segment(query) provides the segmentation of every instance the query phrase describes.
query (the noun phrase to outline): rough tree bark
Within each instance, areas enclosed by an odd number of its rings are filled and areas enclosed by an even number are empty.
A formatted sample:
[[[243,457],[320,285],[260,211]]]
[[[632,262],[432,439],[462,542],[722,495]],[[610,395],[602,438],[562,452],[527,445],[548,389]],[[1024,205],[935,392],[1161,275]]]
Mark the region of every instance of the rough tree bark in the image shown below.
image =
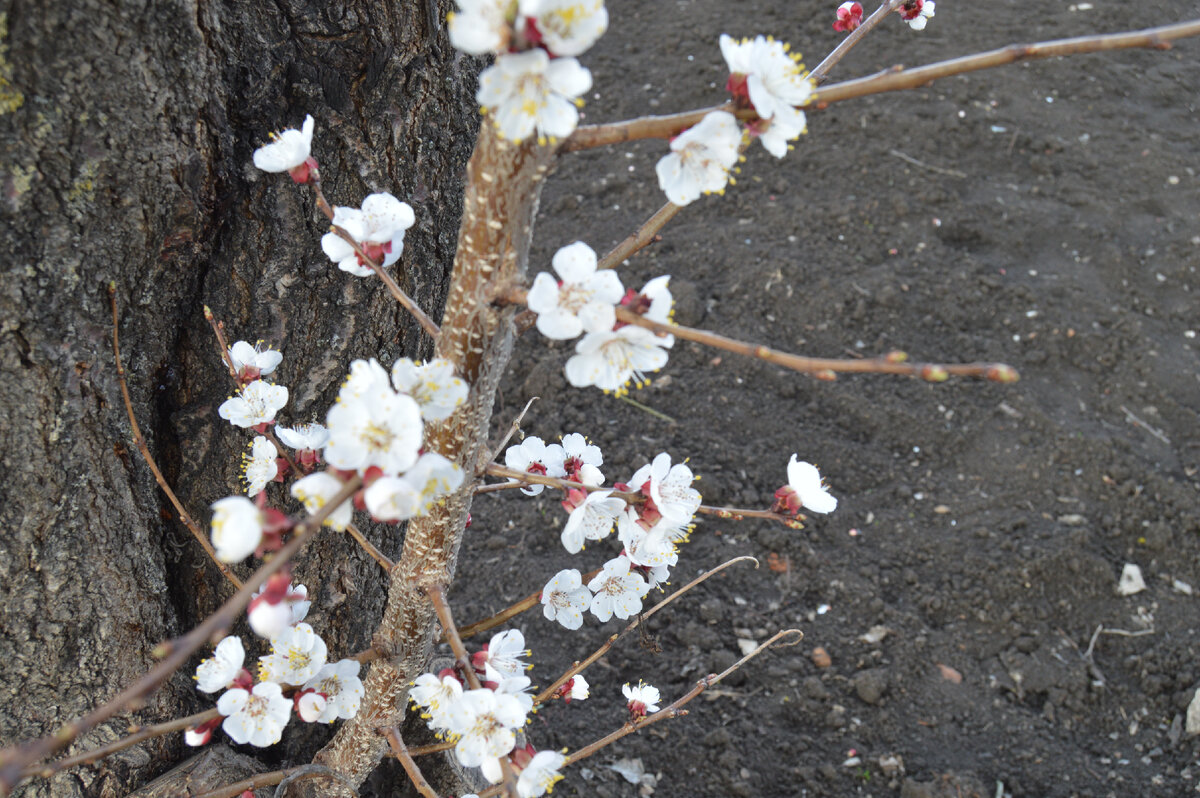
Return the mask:
[[[0,3],[0,171],[6,275],[0,293],[0,432],[5,468],[0,509],[0,745],[42,734],[111,696],[148,666],[152,645],[191,626],[231,592],[158,491],[131,443],[108,343],[106,284],[115,280],[133,403],[151,448],[187,508],[204,520],[209,502],[238,490],[238,456],[250,439],[216,417],[216,406],[230,393],[200,307],[210,305],[234,338],[263,339],[286,352],[277,380],[293,390],[283,421],[300,422],[323,416],[352,357],[431,354],[429,342],[375,280],[357,280],[335,270],[316,245],[324,224],[307,191],[252,169],[250,155],[272,128],[298,125],[307,111],[318,119],[315,148],[330,201],[356,205],[370,191],[389,190],[412,204],[418,216],[395,274],[434,318],[441,317],[461,209],[462,172],[474,141],[476,61],[456,56],[442,29],[448,0],[219,2],[75,0],[65,4],[10,0]],[[311,617],[337,657],[365,648],[385,600],[386,581],[378,566],[348,540],[330,533],[311,547],[296,573],[315,596]],[[185,753],[175,737],[18,789],[22,795],[119,795],[166,770]],[[193,712],[202,704],[183,672],[161,689],[138,719],[160,719]],[[308,726],[289,737],[282,754],[293,762],[309,756],[330,734]],[[130,718],[100,728],[71,747],[76,751],[114,739]],[[380,526],[367,532],[392,557],[400,551],[399,531]]]

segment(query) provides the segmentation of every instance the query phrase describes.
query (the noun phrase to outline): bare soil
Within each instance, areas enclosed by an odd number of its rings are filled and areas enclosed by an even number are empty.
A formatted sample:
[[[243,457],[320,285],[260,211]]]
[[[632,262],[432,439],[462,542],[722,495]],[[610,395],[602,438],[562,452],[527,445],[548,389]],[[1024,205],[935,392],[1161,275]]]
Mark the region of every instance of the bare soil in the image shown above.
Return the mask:
[[[643,792],[608,767],[619,758],[641,758],[656,796],[1113,796],[1193,794],[1200,779],[1197,741],[1182,731],[1183,715],[1200,682],[1197,641],[1200,537],[1197,266],[1200,262],[1200,42],[1186,41],[1166,52],[1128,51],[1025,64],[947,79],[917,91],[852,101],[810,114],[809,133],[782,162],[752,146],[735,187],[688,207],[664,230],[664,239],[620,269],[627,285],[671,273],[679,322],[791,351],[824,356],[867,357],[900,348],[921,361],[1007,361],[1023,375],[1015,386],[957,379],[940,385],[884,376],[851,376],[827,383],[682,341],[637,400],[670,422],[612,396],[570,388],[561,372],[571,347],[526,334],[497,419],[503,426],[535,395],[525,431],[549,439],[578,430],[603,445],[608,479],[622,480],[661,450],[691,461],[707,503],[766,508],[792,454],[819,463],[841,505],[796,532],[771,523],[703,520],[681,554],[675,586],[737,554],[754,554],[762,568],[734,567],[648,623],[659,652],[624,641],[588,673],[594,688],[590,702],[547,708],[528,729],[535,746],[577,748],[621,723],[620,684],[645,678],[671,699],[740,656],[738,642],[798,626],[804,643],[765,655],[690,707],[690,715],[623,740],[570,772],[555,795],[633,796]],[[585,60],[597,79],[585,112],[592,123],[722,102],[725,74],[716,36],[772,33],[804,51],[812,67],[840,38],[830,27],[835,3],[697,0],[616,2],[610,32]],[[889,20],[833,72],[836,80],[1015,43],[1140,28],[1194,16],[1192,2],[992,2],[942,3],[924,34]],[[564,515],[550,491],[535,500],[507,492],[478,499],[454,598],[464,623],[536,590],[560,567],[595,568],[615,553],[607,540],[572,558],[558,543]],[[571,156],[546,189],[532,270],[546,269],[553,250],[580,237],[602,253],[663,203],[653,172],[666,143],[650,141]],[[534,683],[544,684],[619,628],[617,620],[569,635],[534,612],[518,620],[535,652]],[[1148,588],[1124,598],[1115,589],[1124,563],[1140,565]],[[820,668],[810,655],[819,646],[832,661]],[[887,630],[877,643],[862,638],[876,626]]]

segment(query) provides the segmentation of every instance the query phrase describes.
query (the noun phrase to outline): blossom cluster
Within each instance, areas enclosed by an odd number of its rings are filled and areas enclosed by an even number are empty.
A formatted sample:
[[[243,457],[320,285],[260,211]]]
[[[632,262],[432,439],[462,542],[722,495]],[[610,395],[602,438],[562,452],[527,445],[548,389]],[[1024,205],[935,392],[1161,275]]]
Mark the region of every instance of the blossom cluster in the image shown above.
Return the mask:
[[[569,340],[583,334],[565,368],[568,381],[576,387],[595,386],[607,391],[622,393],[631,381],[640,387],[645,381],[645,373],[660,370],[667,362],[667,350],[674,345],[674,336],[658,334],[646,328],[617,321],[615,309],[621,307],[654,322],[665,324],[671,320],[673,300],[669,288],[669,276],[660,276],[647,283],[640,292],[625,289],[614,269],[598,269],[595,252],[581,240],[561,248],[553,256],[552,265],[557,277],[545,272],[537,274],[527,296],[528,307],[537,314],[537,328],[544,335],[555,340]]]
[[[665,583],[678,560],[677,544],[687,539],[695,515],[701,504],[701,496],[692,486],[695,476],[685,463],[672,464],[670,454],[663,453],[634,473],[628,484],[617,483],[611,489],[603,489],[604,477],[599,468],[603,463],[601,450],[576,432],[563,437],[562,445],[547,443],[533,436],[505,451],[507,467],[580,485],[576,488],[567,487],[562,505],[569,514],[560,539],[568,553],[580,553],[588,542],[606,539],[615,527],[622,551],[585,585],[579,569],[560,570],[543,588],[541,600],[545,617],[573,630],[581,628],[586,611],[603,621],[631,618],[642,610],[642,601],[650,589]],[[617,490],[639,493],[636,503],[612,494]],[[542,492],[543,486],[535,483],[522,490],[531,496]]]
[[[450,42],[461,51],[475,55],[496,54],[495,63],[481,73],[476,97],[502,137],[519,142],[536,135],[539,145],[570,135],[578,124],[580,99],[592,86],[592,74],[575,59],[589,49],[607,29],[609,16],[602,0],[458,0],[458,11],[449,16]]]
[[[789,45],[764,36],[738,41],[723,33],[718,42],[730,73],[726,86],[738,109],[752,109],[757,117],[742,128],[734,114],[723,111],[710,112],[695,126],[671,140],[671,153],[661,159],[656,168],[660,186],[670,201],[677,205],[688,205],[703,194],[722,193],[738,160],[745,136],[758,137],[771,155],[782,158],[790,147],[789,143],[806,131],[806,116],[800,108],[812,100],[813,85],[797,54],[791,53]]]
[[[195,671],[196,688],[205,693],[224,692],[217,701],[218,718],[187,731],[184,738],[190,746],[206,745],[218,724],[235,743],[266,747],[279,741],[293,710],[305,722],[333,723],[337,718],[348,719],[357,713],[364,693],[359,675],[360,663],[352,658],[330,663],[326,644],[305,620],[309,603],[304,585],[292,586],[284,577],[282,583],[275,577],[252,601],[250,615],[252,629],[270,639],[271,652],[259,658],[258,681],[244,666],[246,652],[241,638],[229,635],[218,643],[211,657],[204,659]],[[279,602],[263,601],[281,584],[287,585]]]
[[[558,772],[566,759],[561,753],[548,751],[536,752],[530,747],[517,747],[516,732],[525,726],[534,707],[534,698],[529,692],[531,681],[524,673],[530,666],[521,661],[530,654],[520,630],[509,630],[497,634],[471,657],[471,667],[482,686],[468,690],[463,679],[452,669],[420,675],[413,683],[409,699],[422,710],[422,716],[438,736],[455,740],[455,754],[461,765],[478,768],[493,785],[502,779],[501,757],[506,757],[518,776],[518,791],[522,798],[532,798],[548,792],[561,777]],[[588,684],[578,675],[562,697],[579,701],[588,697]]]
[[[405,232],[416,222],[412,207],[386,192],[369,194],[358,208],[336,205],[333,210],[332,229],[321,238],[322,250],[341,270],[356,276],[365,277],[373,273],[367,259],[383,268],[393,265],[402,255]],[[253,158],[256,167],[268,172],[289,172],[296,183],[307,183],[319,174],[317,161],[310,155],[315,120],[309,114],[301,130],[289,129],[272,135],[272,141],[255,151]],[[285,395],[279,405],[286,401]]]
[[[346,476],[355,472],[364,478],[359,500],[376,520],[396,522],[427,513],[436,501],[462,485],[462,469],[437,452],[422,450],[424,422],[445,419],[466,399],[468,387],[448,361],[436,360],[423,364],[404,358],[395,361],[390,374],[375,360],[355,360],[324,425],[315,423],[277,430],[280,441],[296,450],[295,464],[304,474],[291,484],[290,494],[314,514],[341,492]],[[261,434],[252,441],[250,454],[244,457],[243,470],[250,497],[228,497],[213,504],[212,536],[218,559],[235,563],[250,555],[278,548],[288,523],[284,514],[266,505],[265,485],[281,480],[290,467],[271,440]],[[255,379],[221,407],[221,415],[264,432],[286,399],[288,389]],[[328,514],[323,523],[340,531],[351,523],[355,504],[347,498]],[[269,393],[276,388],[284,401],[251,410],[247,392]],[[279,364],[278,356],[270,364],[238,365],[238,371],[257,368],[259,377]],[[322,460],[330,466],[326,471],[315,470]],[[240,349],[244,341],[230,349]]]

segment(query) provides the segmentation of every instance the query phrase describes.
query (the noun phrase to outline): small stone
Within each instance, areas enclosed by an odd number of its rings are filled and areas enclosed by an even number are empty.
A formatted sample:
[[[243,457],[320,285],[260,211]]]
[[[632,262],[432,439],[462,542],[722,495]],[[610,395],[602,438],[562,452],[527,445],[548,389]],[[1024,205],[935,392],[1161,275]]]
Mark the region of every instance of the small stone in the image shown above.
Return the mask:
[[[859,699],[870,705],[877,705],[881,700],[888,687],[886,674],[877,668],[860,672],[852,680],[852,684]]]
[[[1189,736],[1200,735],[1200,688],[1198,688],[1187,708],[1185,723],[1185,730]]]
[[[831,657],[824,647],[817,647],[812,651],[811,658],[814,664],[820,668],[827,668],[832,665],[832,661]]]
[[[874,625],[867,632],[859,636],[859,640],[872,645],[879,643],[890,633],[890,629],[882,625]]]
[[[742,638],[737,638],[737,644],[743,656],[751,655],[759,646],[758,642],[752,639]]]
[[[1124,596],[1134,595],[1146,589],[1146,585],[1140,567],[1134,564],[1126,563],[1120,576],[1117,591],[1119,595]]]

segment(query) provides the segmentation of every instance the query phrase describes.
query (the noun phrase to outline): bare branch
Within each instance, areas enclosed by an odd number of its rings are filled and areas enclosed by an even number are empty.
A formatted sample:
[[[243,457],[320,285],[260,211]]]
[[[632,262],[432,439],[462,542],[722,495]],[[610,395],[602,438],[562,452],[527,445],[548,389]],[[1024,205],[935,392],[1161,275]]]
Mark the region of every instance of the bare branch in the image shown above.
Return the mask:
[[[883,4],[840,42],[809,75],[816,85],[822,83],[829,71],[865,36],[897,8],[903,4],[904,0],[886,0]]]
[[[471,689],[480,689],[481,685],[473,668],[464,645],[456,629],[450,609],[445,597],[444,588],[440,585],[432,585],[425,590],[433,604],[439,621],[443,628],[443,638],[449,643],[459,666]]]
[[[655,240],[659,231],[683,208],[668,201],[634,232],[611,251],[601,258],[598,264],[597,269],[614,268]]]
[[[410,754],[397,728],[393,727],[386,732],[386,737],[395,756],[400,762],[413,785],[424,798],[439,798],[437,794],[428,783]]]
[[[21,774],[23,778],[39,777],[50,778],[54,773],[84,764],[91,764],[120,751],[152,738],[195,727],[220,715],[215,708],[200,713],[145,727],[131,727],[128,735],[101,747],[65,758],[26,768]]]
[[[739,341],[707,331],[652,321],[624,308],[617,308],[616,315],[619,321],[745,356],[759,359],[803,373],[809,373],[821,379],[835,379],[837,373],[880,373],[913,376],[932,382],[943,382],[950,376],[979,377],[998,382],[1009,383],[1017,381],[1019,374],[1009,365],[998,363],[964,363],[958,364],[908,363],[906,353],[894,352],[882,357],[865,359],[840,359],[807,357],[783,352],[764,346]]]
[[[750,556],[740,556],[727,561],[697,577],[645,612],[637,616],[621,631],[610,636],[595,652],[585,659],[577,662],[535,698],[535,704],[541,704],[552,698],[561,687],[609,651],[619,639],[635,629],[643,622],[695,587],[734,564],[750,560],[758,567],[757,559]]]
[[[1200,35],[1200,19],[1171,25],[1131,32],[1057,40],[1025,45],[1016,45],[936,63],[908,70],[898,67],[871,76],[830,85],[822,90],[804,107],[822,109],[833,103],[869,95],[916,88],[941,78],[1024,61],[1095,52],[1136,48],[1168,49],[1173,41]],[[738,111],[731,102],[717,106],[670,115],[651,116],[610,124],[581,126],[562,143],[560,153],[648,138],[670,138],[698,123],[709,113],[720,110],[733,113],[746,122],[758,118],[752,110]]]
[[[112,316],[112,341],[114,357],[119,385],[123,401],[130,423],[131,431],[136,447],[153,474],[157,483],[171,502],[181,521],[197,540],[212,562],[235,588],[242,588],[242,583],[233,573],[229,566],[218,559],[216,553],[207,536],[186,510],[166,480],[150,452],[142,434],[133,409],[120,353],[118,326],[118,314],[114,284],[109,283],[108,292]]]

